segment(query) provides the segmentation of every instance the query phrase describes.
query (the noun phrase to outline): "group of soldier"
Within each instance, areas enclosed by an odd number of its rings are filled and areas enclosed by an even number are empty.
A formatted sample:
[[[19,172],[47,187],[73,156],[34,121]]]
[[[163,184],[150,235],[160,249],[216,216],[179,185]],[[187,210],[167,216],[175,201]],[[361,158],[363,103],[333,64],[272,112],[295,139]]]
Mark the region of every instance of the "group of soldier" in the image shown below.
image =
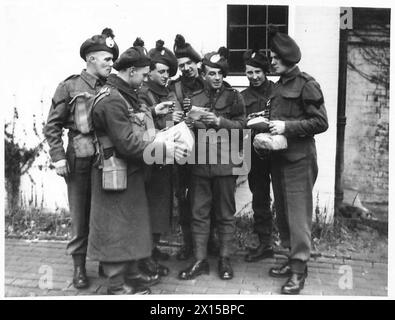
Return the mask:
[[[287,147],[281,150],[269,150],[254,137],[260,133],[255,130],[249,132],[254,142],[244,152],[252,152],[248,182],[253,197],[254,227],[260,243],[245,256],[247,263],[273,257],[273,220],[271,208],[270,186],[272,182],[278,229],[282,246],[289,249],[288,260],[283,266],[270,268],[270,276],[288,278],[281,289],[283,294],[298,294],[304,285],[311,245],[312,189],[318,172],[314,135],[326,131],[328,125],[322,92],[318,83],[309,75],[300,71],[297,65],[301,58],[300,48],[292,38],[275,30],[270,33],[270,57],[261,49],[248,50],[244,53],[245,73],[250,83],[249,87],[240,93],[224,80],[229,70],[227,49],[223,47],[202,57],[180,34],[176,36],[172,52],[160,39],[151,51],[145,50],[143,39],[137,38],[133,45],[120,55],[111,29],[104,29],[102,34],[91,37],[81,45],[80,54],[87,67],[78,75],[73,75],[59,84],[54,95],[44,131],[50,148],[50,155],[57,173],[66,180],[72,225],[72,238],[66,247],[74,262],[73,284],[77,289],[89,286],[85,267],[86,257],[99,262],[99,274],[107,278],[109,294],[148,294],[151,287],[170,271],[161,261],[167,260],[170,256],[158,248],[160,236],[170,231],[170,221],[176,199],[184,243],[176,257],[180,260],[194,260],[178,274],[179,280],[189,280],[209,273],[208,252],[218,255],[218,276],[225,281],[234,277],[230,258],[235,227],[236,163],[209,162],[210,139],[206,136],[198,140],[197,130],[237,130],[242,138],[248,119],[261,114],[269,119],[269,135],[286,137]],[[195,157],[206,155],[206,160],[191,164],[177,164],[178,160],[187,158],[190,152],[179,134],[162,140],[156,133],[166,131],[170,125],[184,122],[195,136]],[[173,164],[161,163],[147,164],[145,160],[147,147],[159,154],[170,155],[176,160]],[[231,159],[235,149],[228,146],[234,143],[228,135],[220,139],[215,148],[218,160],[226,152]],[[206,108],[199,119],[187,116],[192,107]],[[265,76],[272,70],[281,77],[275,84]],[[65,152],[62,137],[63,129],[68,129],[68,145]],[[172,80],[179,70],[182,75]]]

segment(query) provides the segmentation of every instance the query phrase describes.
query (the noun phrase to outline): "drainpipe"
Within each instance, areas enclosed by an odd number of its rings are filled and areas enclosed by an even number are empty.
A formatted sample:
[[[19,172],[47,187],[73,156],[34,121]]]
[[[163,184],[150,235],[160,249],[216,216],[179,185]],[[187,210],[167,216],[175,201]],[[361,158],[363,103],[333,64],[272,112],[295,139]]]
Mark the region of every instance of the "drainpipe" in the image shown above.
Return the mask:
[[[339,62],[338,94],[337,113],[337,137],[336,154],[335,177],[335,214],[336,216],[343,201],[344,190],[343,182],[344,160],[344,142],[345,138],[346,116],[346,98],[347,76],[347,64],[348,56],[347,52],[348,46],[348,30],[345,28],[340,28]]]

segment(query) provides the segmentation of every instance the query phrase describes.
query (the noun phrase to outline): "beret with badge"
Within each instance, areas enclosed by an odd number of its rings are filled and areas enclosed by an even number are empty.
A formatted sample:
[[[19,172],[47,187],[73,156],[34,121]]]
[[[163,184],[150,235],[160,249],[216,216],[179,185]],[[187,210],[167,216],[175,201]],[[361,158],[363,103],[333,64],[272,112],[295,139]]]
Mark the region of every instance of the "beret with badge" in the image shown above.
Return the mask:
[[[218,51],[217,52],[213,52],[207,53],[204,57],[202,61],[202,64],[213,68],[219,68],[223,72],[224,78],[227,74],[229,69],[228,60],[229,53],[228,49],[224,47],[220,47]]]
[[[288,35],[284,33],[279,32],[277,27],[270,25],[268,30],[269,36],[270,50],[278,55],[285,63],[292,64],[296,64],[300,61],[301,57],[301,52],[299,47],[293,39]]]
[[[178,64],[176,56],[174,55],[172,51],[165,47],[164,46],[164,42],[163,40],[159,40],[157,41],[156,42],[156,47],[152,49],[148,52],[149,57],[151,58],[151,62],[156,63],[160,63],[165,65],[169,67],[169,76],[172,77],[177,73]]]
[[[118,59],[114,62],[113,68],[118,71],[132,67],[132,66],[137,67],[142,67],[149,66],[151,61],[148,55],[147,51],[144,46],[144,42],[141,38],[137,38],[134,42],[132,47],[128,48],[125,52],[122,53]]]
[[[244,64],[252,66],[257,68],[261,68],[265,73],[269,71],[270,66],[270,62],[264,50],[262,49],[258,50],[250,49],[252,50],[247,50],[243,55]]]
[[[100,35],[95,35],[88,39],[81,45],[80,50],[80,57],[86,61],[86,56],[88,53],[100,51],[105,51],[113,54],[113,58],[114,62],[119,56],[119,49],[117,45],[114,40],[114,35],[112,29],[108,28],[105,28]]]
[[[175,40],[175,42],[173,48],[174,53],[177,58],[189,57],[187,58],[189,58],[196,63],[201,61],[201,57],[193,48],[189,43],[186,43],[185,39],[182,35],[178,34],[177,33]]]

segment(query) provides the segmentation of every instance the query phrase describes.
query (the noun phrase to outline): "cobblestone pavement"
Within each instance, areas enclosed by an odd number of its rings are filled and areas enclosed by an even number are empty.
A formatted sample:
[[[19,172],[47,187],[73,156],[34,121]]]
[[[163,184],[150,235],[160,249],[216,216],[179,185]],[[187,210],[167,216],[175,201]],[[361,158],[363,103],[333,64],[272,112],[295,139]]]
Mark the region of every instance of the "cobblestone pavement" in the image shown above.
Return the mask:
[[[97,295],[106,293],[105,279],[98,277],[98,262],[87,261],[87,272],[91,281],[90,288],[82,290],[76,290],[71,283],[72,269],[71,258],[65,254],[66,243],[58,241],[33,241],[6,239],[5,244],[5,297]],[[285,279],[275,279],[268,276],[269,267],[282,264],[286,257],[276,254],[274,258],[254,263],[244,263],[242,254],[236,254],[231,258],[235,276],[232,280],[225,281],[218,278],[217,271],[217,262],[215,258],[210,258],[211,274],[201,276],[194,280],[182,281],[177,279],[177,273],[191,262],[178,262],[174,256],[164,264],[171,268],[171,273],[166,277],[162,278],[161,282],[151,288],[153,294],[161,295],[182,294],[214,294],[263,295],[278,295]],[[315,257],[309,263],[309,272],[302,295],[321,295],[370,296],[387,296],[387,261],[373,261],[366,259],[355,259],[348,257]],[[52,277],[53,282],[45,281]]]

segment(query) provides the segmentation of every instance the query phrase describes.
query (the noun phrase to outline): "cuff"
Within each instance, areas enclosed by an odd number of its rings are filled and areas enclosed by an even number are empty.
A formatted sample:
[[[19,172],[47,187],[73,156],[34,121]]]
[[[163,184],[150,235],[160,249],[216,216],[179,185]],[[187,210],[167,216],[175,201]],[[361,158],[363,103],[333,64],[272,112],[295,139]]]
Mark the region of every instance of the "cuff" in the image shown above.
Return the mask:
[[[62,167],[66,166],[67,164],[67,163],[66,159],[63,159],[59,160],[53,163],[53,164],[56,169]]]

